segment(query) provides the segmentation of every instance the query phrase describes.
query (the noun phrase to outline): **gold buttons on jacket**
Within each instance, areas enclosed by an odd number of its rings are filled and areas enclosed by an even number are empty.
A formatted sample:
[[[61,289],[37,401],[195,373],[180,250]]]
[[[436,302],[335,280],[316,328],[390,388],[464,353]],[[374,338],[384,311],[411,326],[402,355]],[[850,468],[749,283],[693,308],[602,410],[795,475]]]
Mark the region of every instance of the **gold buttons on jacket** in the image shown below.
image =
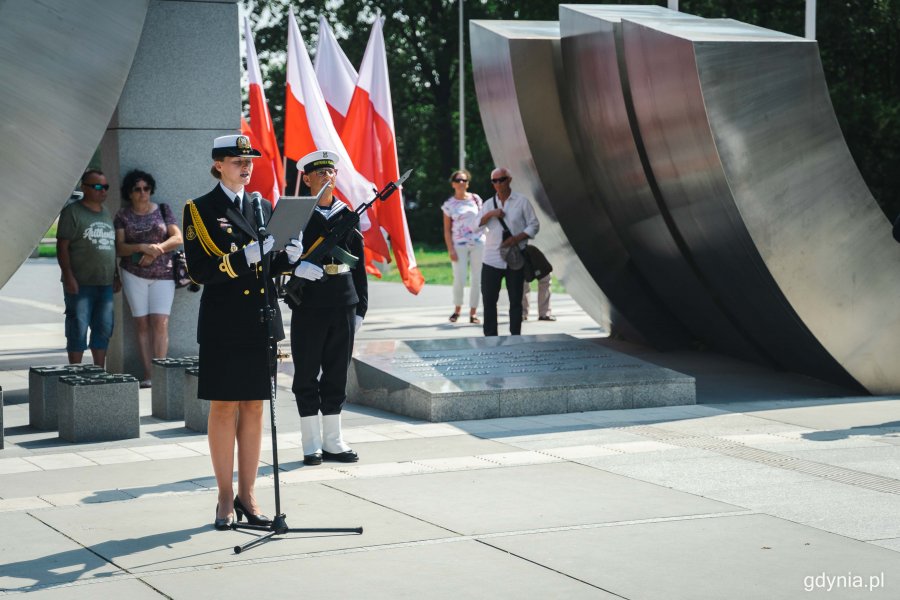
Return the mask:
[[[249,289],[246,289],[243,291],[244,295],[249,295]]]

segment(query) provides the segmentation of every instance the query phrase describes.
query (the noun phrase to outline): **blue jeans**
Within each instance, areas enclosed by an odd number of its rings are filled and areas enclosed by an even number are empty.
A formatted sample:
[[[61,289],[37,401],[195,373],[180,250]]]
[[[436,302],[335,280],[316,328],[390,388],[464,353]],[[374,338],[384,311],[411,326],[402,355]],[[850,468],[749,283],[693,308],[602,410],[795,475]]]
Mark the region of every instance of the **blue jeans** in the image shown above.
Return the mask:
[[[75,294],[64,293],[65,309],[65,333],[67,340],[66,352],[82,352],[88,348],[87,339],[88,327],[91,331],[90,348],[97,350],[107,350],[113,330],[114,322],[113,299],[113,285],[101,286],[79,285],[79,292]]]

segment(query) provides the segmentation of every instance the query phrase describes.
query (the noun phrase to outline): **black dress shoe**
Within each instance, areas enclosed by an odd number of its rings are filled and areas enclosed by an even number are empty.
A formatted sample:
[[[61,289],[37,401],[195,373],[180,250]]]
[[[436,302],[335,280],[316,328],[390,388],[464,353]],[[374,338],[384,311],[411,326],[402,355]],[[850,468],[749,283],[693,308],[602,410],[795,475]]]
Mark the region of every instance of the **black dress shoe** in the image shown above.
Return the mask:
[[[548,316],[543,316],[539,317],[538,321],[555,321],[557,320],[555,316],[551,315],[546,315]]]
[[[216,530],[229,530],[233,528],[233,516],[234,515],[230,514],[223,518],[215,517],[214,522],[214,526]],[[218,504],[216,507],[216,515],[218,515]]]
[[[317,452],[317,453],[306,455],[304,455],[303,462],[306,466],[307,465],[313,466],[322,464],[322,454]]]
[[[272,522],[269,518],[261,514],[254,515],[248,511],[236,495],[233,503],[238,522],[242,521],[242,518],[246,517],[248,524],[258,526],[269,526]]]
[[[323,450],[322,456],[322,460],[346,463],[358,462],[359,458],[357,453],[351,450],[339,453],[333,453]]]

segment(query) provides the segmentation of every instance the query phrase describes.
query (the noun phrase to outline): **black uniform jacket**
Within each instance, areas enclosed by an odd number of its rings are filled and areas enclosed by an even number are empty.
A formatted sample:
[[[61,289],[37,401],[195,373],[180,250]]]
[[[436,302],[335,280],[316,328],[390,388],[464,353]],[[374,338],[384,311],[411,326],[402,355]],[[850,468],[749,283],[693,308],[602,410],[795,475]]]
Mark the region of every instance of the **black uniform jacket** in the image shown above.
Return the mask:
[[[204,286],[198,319],[197,340],[200,344],[255,344],[264,340],[265,327],[260,318],[260,310],[265,304],[261,263],[249,266],[242,249],[257,238],[257,229],[250,199],[245,192],[243,200],[244,214],[240,213],[219,184],[208,194],[186,203],[183,215],[184,247],[189,275],[193,281]],[[273,327],[276,340],[284,339],[283,324],[278,304],[274,301],[275,311]],[[271,273],[275,274],[288,267],[285,253],[278,253],[272,261]],[[266,221],[272,215],[272,205],[267,199],[261,203]],[[268,283],[270,298],[275,299],[274,284],[271,278]]]
[[[356,305],[356,314],[361,317],[365,317],[368,305],[368,287],[363,254],[364,250],[362,234],[353,229],[348,235],[346,240],[338,245],[350,254],[359,258],[357,265],[348,273],[333,275],[327,275],[316,281],[307,281],[303,287],[301,308],[318,308],[334,306],[349,306]],[[303,240],[305,248],[312,248],[316,240],[330,231],[329,222],[321,212],[314,210],[304,231]],[[337,212],[330,217],[332,223],[338,219],[341,213]],[[332,259],[326,259],[326,265]],[[339,260],[333,259],[337,264]],[[335,199],[335,203],[341,202]]]

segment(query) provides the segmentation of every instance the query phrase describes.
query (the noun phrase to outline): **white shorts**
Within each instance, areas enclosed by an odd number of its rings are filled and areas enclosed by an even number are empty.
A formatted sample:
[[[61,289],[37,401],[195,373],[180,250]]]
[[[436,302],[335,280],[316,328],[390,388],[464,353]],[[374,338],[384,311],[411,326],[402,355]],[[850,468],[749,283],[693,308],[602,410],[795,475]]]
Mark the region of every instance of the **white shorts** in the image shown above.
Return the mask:
[[[123,289],[133,316],[142,317],[151,314],[169,315],[174,298],[175,284],[174,279],[154,280],[141,278],[121,268],[121,274]]]

